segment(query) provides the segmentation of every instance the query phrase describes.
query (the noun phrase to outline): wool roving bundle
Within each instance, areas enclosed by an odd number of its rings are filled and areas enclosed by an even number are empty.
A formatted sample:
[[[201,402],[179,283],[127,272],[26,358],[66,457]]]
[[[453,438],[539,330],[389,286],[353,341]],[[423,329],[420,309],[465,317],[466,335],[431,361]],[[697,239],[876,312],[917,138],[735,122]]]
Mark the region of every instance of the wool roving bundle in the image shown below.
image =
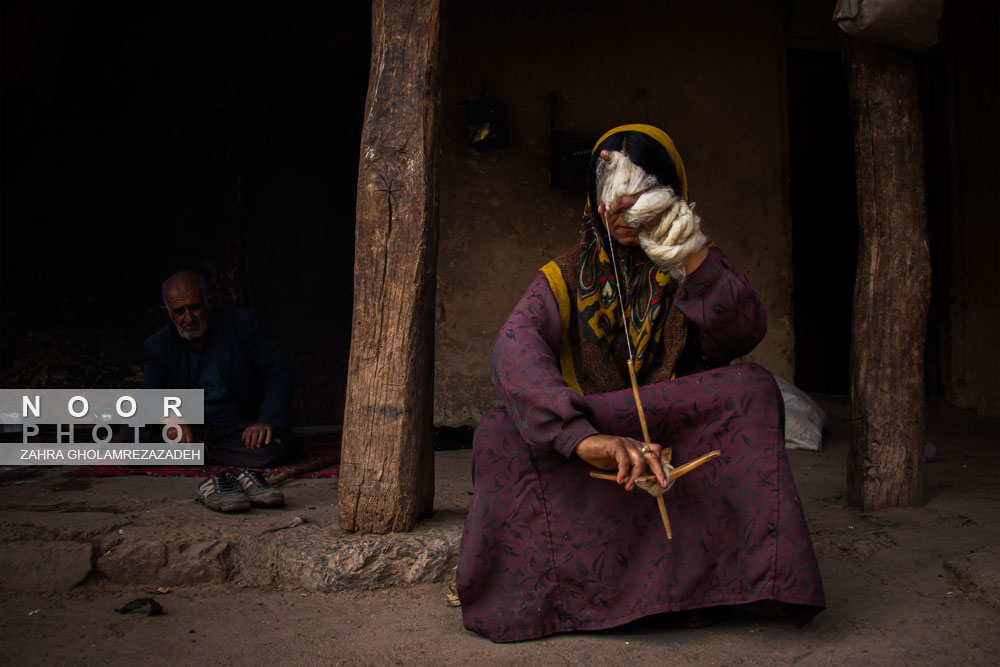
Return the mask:
[[[625,222],[635,228],[661,214],[677,199],[671,188],[660,185],[656,178],[631,161],[627,156],[618,151],[610,151],[610,160],[598,160],[596,178],[600,199],[607,207],[621,197],[639,194],[640,196],[633,206],[625,210],[624,215]]]
[[[639,233],[639,243],[645,253],[657,264],[669,270],[675,278],[681,278],[685,276],[684,263],[686,259],[701,249],[707,243],[707,238],[701,231],[699,218],[685,201],[679,199],[665,212],[656,227],[641,229]]]
[[[700,219],[683,199],[677,197],[672,188],[664,186],[621,152],[609,151],[609,160],[598,160],[596,175],[597,189],[601,201],[608,205],[623,196],[640,195],[634,205],[624,211],[624,221],[632,227],[639,227],[659,218],[656,223],[640,230],[639,241],[644,252],[657,264],[669,270],[674,277],[681,278],[684,274],[684,261],[704,246],[707,240],[700,227]]]

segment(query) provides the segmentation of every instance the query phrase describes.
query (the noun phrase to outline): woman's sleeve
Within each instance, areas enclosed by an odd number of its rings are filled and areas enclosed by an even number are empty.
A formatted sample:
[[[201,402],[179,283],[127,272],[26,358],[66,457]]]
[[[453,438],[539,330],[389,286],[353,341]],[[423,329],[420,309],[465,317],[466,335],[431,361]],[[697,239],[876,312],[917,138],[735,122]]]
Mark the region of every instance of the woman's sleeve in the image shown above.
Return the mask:
[[[582,439],[597,432],[587,419],[588,409],[585,400],[578,392],[568,386],[561,375],[559,357],[562,335],[558,305],[544,275],[539,273],[506,321],[493,344],[491,361],[493,382],[500,397],[523,438],[532,446],[545,449],[553,449],[568,457]]]
[[[707,257],[699,267],[686,278],[676,305],[689,321],[697,327],[703,362],[709,367],[723,365],[749,352],[763,339],[767,326],[765,309],[758,295],[742,272],[735,268],[718,247],[711,246]]]

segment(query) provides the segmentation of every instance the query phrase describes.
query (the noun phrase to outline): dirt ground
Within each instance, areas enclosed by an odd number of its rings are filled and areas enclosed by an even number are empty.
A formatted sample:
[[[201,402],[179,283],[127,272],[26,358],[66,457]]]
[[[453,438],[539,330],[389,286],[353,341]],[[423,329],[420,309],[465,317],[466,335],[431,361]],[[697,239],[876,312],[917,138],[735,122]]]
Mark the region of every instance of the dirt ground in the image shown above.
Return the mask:
[[[531,664],[546,665],[663,663],[723,665],[746,664],[996,665],[1000,663],[1000,460],[997,422],[935,404],[929,407],[928,439],[937,447],[936,459],[927,465],[927,502],[923,507],[863,513],[845,506],[844,467],[848,443],[847,412],[843,400],[822,400],[829,413],[823,453],[792,451],[790,456],[820,562],[829,607],[810,624],[799,630],[777,611],[759,616],[741,615],[704,629],[685,629],[669,617],[652,617],[613,631],[564,635],[512,645],[496,645],[462,628],[460,610],[445,604],[443,582],[321,593],[279,583],[260,585],[239,577],[225,583],[172,585],[169,592],[152,594],[165,607],[163,616],[117,615],[113,609],[134,598],[149,596],[157,581],[145,586],[113,582],[96,571],[66,593],[4,589],[0,603],[0,655],[5,664],[300,664],[315,665]],[[131,527],[177,533],[206,530],[223,523],[236,532],[266,531],[285,525],[291,513],[309,512],[310,529],[330,540],[349,539],[335,527],[335,481],[300,479],[285,486],[290,506],[279,513],[221,517],[190,502],[192,480],[171,478],[118,478],[71,484],[56,468],[36,476],[0,477],[0,514],[40,510],[42,506],[130,511]],[[426,524],[437,531],[458,527],[470,488],[467,451],[438,453],[437,513]],[[25,539],[8,531],[5,539]]]

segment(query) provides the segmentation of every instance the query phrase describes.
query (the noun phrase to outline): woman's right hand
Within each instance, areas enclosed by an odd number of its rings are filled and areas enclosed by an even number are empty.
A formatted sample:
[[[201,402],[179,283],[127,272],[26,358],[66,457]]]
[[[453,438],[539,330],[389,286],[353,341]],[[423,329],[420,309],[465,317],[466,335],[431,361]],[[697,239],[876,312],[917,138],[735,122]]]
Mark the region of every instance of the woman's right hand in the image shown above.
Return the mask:
[[[661,487],[666,488],[667,480],[660,462],[661,446],[654,443],[643,443],[629,437],[595,434],[580,441],[573,451],[583,460],[598,468],[606,470],[618,470],[617,483],[625,485],[626,490],[630,491],[635,488],[635,480],[648,469],[655,475]]]

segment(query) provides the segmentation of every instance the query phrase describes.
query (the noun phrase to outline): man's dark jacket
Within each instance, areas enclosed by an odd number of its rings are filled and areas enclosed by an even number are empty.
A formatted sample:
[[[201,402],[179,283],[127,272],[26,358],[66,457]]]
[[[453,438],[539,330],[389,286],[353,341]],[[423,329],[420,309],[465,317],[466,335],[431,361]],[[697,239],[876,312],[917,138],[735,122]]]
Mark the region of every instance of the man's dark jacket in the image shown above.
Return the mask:
[[[216,308],[210,313],[205,338],[205,350],[214,353],[222,380],[238,407],[241,417],[245,423],[263,423],[282,428],[290,428],[290,408],[294,390],[294,367],[263,332],[255,315],[242,308]],[[185,389],[192,388],[187,351],[189,344],[179,336],[174,325],[170,324],[151,336],[145,344],[146,356],[141,388]]]

